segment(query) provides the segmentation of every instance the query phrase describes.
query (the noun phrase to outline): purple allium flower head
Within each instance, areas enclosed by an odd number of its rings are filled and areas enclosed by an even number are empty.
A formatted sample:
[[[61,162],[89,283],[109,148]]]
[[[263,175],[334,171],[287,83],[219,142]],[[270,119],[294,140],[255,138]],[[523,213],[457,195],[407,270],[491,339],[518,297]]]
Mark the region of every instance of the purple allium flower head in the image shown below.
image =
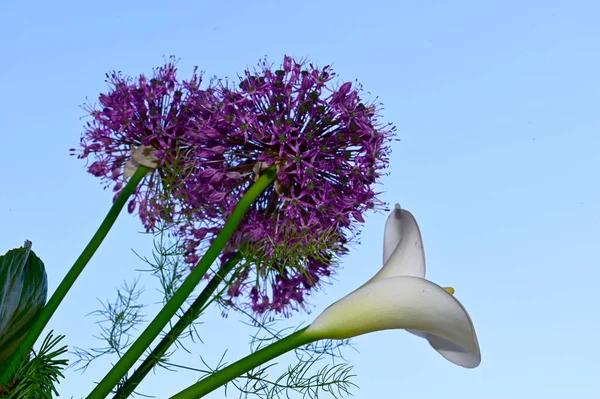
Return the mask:
[[[93,119],[87,123],[81,141],[81,148],[78,158],[92,158],[88,171],[106,182],[107,187],[112,185],[117,197],[123,187],[124,182],[137,164],[135,155],[145,151],[144,156],[152,158],[158,168],[150,173],[139,186],[128,207],[131,214],[137,206],[143,225],[150,231],[158,220],[166,221],[175,217],[176,209],[173,202],[173,193],[181,183],[181,178],[195,161],[195,148],[184,145],[190,141],[184,139],[193,125],[210,116],[209,109],[214,102],[211,89],[200,90],[202,76],[195,68],[191,80],[179,82],[176,77],[175,61],[173,57],[166,64],[154,70],[151,78],[141,75],[136,79],[122,76],[118,71],[106,75],[110,89],[108,93],[99,95],[99,106],[83,106]]]
[[[348,82],[336,86],[333,82],[335,75],[329,66],[322,68],[286,56],[280,69],[275,70],[265,61],[254,71],[246,71],[237,88],[225,83],[216,88],[220,103],[210,122],[198,119],[190,145],[199,147],[196,168],[186,181],[187,203],[194,217],[180,231],[187,241],[188,263],[195,263],[202,247],[212,240],[245,191],[264,168],[275,165],[278,171],[276,183],[268,188],[254,204],[230,242],[229,251],[242,250],[246,264],[229,292],[232,303],[242,301],[243,293],[249,294],[251,308],[258,313],[270,310],[287,314],[289,310],[304,306],[304,296],[334,272],[337,257],[344,254],[366,210],[384,208],[372,186],[388,163],[389,143],[395,127],[378,123],[378,110],[376,104],[367,104],[360,97],[360,87]]]

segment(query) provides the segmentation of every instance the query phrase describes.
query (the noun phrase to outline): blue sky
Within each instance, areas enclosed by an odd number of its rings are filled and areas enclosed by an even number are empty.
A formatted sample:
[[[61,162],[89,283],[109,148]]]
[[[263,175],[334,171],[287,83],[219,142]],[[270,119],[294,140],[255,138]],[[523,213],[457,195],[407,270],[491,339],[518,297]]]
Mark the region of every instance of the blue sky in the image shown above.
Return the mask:
[[[465,370],[449,364],[420,339],[400,331],[379,332],[354,339],[357,350],[344,352],[355,367],[355,398],[598,398],[597,361],[600,351],[593,338],[600,325],[598,310],[600,211],[598,175],[600,160],[600,60],[598,53],[600,4],[592,1],[428,1],[315,1],[293,2],[265,1],[154,1],[52,2],[7,0],[0,7],[0,77],[3,94],[0,98],[0,160],[0,253],[31,239],[35,251],[45,261],[51,290],[55,288],[99,224],[110,206],[112,194],[84,170],[82,162],[68,156],[68,149],[77,145],[85,119],[80,105],[105,90],[104,73],[117,69],[131,75],[149,72],[171,54],[180,58],[180,76],[188,76],[195,64],[209,76],[232,77],[264,56],[277,63],[284,54],[309,58],[321,65],[332,64],[343,80],[357,80],[385,105],[384,118],[397,125],[400,142],[394,143],[389,176],[382,181],[383,199],[411,210],[421,225],[431,281],[456,287],[456,295],[469,311],[478,333],[483,359],[479,369]],[[123,214],[49,326],[66,336],[70,346],[97,347],[95,318],[84,316],[99,307],[97,298],[113,297],[115,286],[134,277],[142,265],[130,249],[148,253],[151,244],[136,217]],[[343,262],[335,283],[312,297],[313,315],[290,318],[289,325],[311,320],[320,310],[366,281],[380,268],[384,214],[371,214],[364,226],[362,241]],[[200,329],[204,340],[184,361],[201,366],[198,355],[216,363],[226,347],[229,362],[246,354],[250,330],[234,318],[222,319],[218,312],[208,312]],[[100,361],[83,374],[68,370],[60,397],[84,397],[110,365]],[[141,387],[141,392],[163,399],[193,382],[195,374],[160,372]],[[150,283],[147,288],[149,302],[159,300]],[[222,389],[207,397],[224,398]]]

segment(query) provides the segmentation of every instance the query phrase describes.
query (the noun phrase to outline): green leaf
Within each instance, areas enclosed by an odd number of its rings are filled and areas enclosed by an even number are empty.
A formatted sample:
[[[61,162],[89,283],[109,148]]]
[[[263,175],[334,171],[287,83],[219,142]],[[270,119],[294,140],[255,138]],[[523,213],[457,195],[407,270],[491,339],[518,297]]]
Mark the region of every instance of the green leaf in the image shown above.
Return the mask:
[[[4,363],[8,361],[18,348],[46,301],[47,295],[47,278],[44,265],[31,249],[31,241],[26,241],[23,247],[11,250],[0,258],[0,370],[4,369]]]

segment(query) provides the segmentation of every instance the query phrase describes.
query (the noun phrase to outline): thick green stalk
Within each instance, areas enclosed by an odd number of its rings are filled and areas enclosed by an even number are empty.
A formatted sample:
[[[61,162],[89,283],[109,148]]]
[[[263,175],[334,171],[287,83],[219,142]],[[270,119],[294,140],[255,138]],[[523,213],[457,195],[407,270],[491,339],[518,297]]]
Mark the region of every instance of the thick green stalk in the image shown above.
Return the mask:
[[[184,390],[171,397],[170,399],[195,399],[200,398],[245,373],[287,352],[319,339],[313,335],[305,333],[307,327],[277,341],[238,361],[188,387]]]
[[[160,342],[152,352],[136,370],[117,391],[113,399],[125,399],[131,394],[145,377],[159,361],[184,330],[196,320],[218,286],[241,259],[241,255],[236,252],[219,270],[202,291],[190,307],[169,332]]]
[[[236,206],[221,231],[190,274],[158,314],[121,358],[88,396],[87,399],[104,399],[126,374],[176,313],[196,287],[220,253],[241,222],[248,209],[258,197],[276,178],[276,168],[273,166],[266,170],[248,190]]]
[[[20,345],[19,349],[13,356],[8,366],[5,370],[0,370],[0,385],[6,384],[18,366],[29,353],[36,341],[39,337],[50,319],[74,283],[107,235],[127,201],[148,171],[148,167],[144,166],[139,166],[134,174],[117,198],[100,226],[51,297],[42,310],[26,336]]]

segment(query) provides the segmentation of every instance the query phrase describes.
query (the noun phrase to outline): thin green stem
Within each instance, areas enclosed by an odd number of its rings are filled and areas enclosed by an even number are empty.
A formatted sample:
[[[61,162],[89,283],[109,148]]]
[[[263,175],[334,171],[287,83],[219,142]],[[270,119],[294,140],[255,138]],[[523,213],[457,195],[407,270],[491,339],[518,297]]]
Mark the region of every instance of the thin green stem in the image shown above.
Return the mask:
[[[277,341],[238,361],[212,374],[173,396],[169,399],[195,399],[200,398],[247,372],[289,351],[318,339],[313,334],[305,334],[307,327]]]
[[[125,382],[117,391],[113,399],[125,399],[132,393],[145,377],[160,360],[165,354],[171,345],[175,342],[182,332],[196,320],[216,289],[229,273],[242,258],[240,254],[236,252],[219,270],[202,291],[190,307],[169,332],[160,342],[152,352],[129,378]]]
[[[238,203],[221,231],[187,278],[150,324],[146,328],[118,362],[114,366],[87,397],[89,399],[104,399],[125,375],[140,357],[176,313],[196,287],[220,253],[241,222],[248,209],[258,197],[276,178],[276,168],[273,166],[266,170],[248,190]]]
[[[14,354],[10,362],[0,377],[0,384],[4,384],[8,382],[18,366],[31,350],[36,341],[39,337],[50,319],[87,264],[101,244],[107,235],[127,201],[146,174],[149,168],[145,166],[139,166],[136,171],[117,198],[100,226],[51,297],[42,310],[26,336],[19,346],[19,350]]]

